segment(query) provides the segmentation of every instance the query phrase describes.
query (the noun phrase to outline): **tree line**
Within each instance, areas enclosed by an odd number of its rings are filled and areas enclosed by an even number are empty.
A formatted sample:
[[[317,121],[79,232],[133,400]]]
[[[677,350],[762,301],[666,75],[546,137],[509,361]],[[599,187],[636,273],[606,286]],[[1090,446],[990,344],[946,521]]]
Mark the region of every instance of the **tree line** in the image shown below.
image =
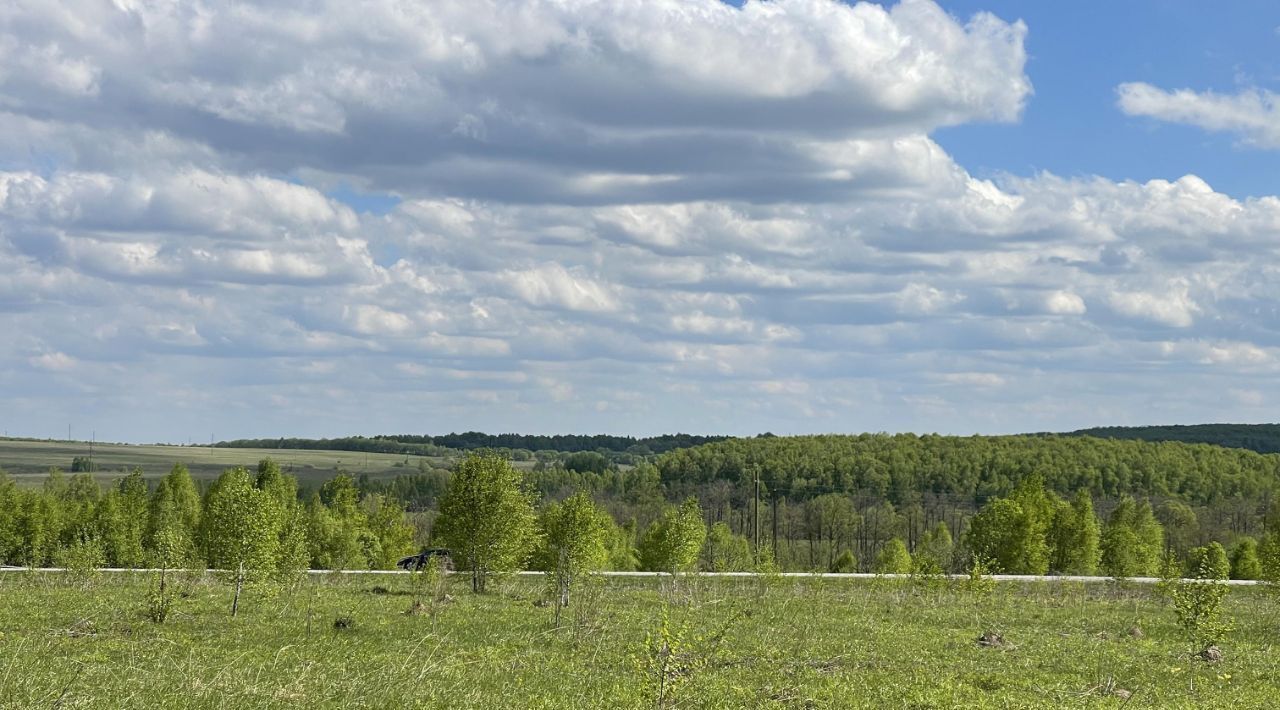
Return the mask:
[[[928,493],[968,499],[977,504],[1008,493],[1026,476],[1037,472],[1050,490],[1066,496],[1082,489],[1099,498],[1117,499],[1123,495],[1177,498],[1198,505],[1234,498],[1270,499],[1280,478],[1280,457],[1207,445],[1058,436],[1019,436],[973,437],[866,434],[854,436],[759,437],[752,439],[734,439],[667,453],[656,461],[663,482],[683,486],[721,480],[740,484],[752,481],[758,474],[767,490],[785,493],[793,498],[805,498],[829,492],[877,496],[898,505]]]
[[[535,452],[541,451],[562,453],[595,452],[625,453],[643,456],[653,455],[727,439],[723,436],[688,435],[683,433],[644,437],[605,435],[555,435],[493,434],[471,431],[441,435],[413,435],[409,434],[341,437],[330,439],[289,438],[243,439],[219,442],[213,446],[228,448],[278,448],[320,450],[334,450],[431,456],[446,456],[457,452],[481,449]]]
[[[503,529],[527,518],[513,564],[552,569],[558,558],[537,542],[554,539],[557,512],[572,499],[579,524],[589,503],[607,569],[697,569],[727,571],[758,569],[764,559],[780,570],[959,572],[979,557],[988,568],[1009,573],[1152,574],[1206,558],[1226,559],[1234,575],[1256,574],[1276,555],[1267,474],[1273,458],[1209,447],[1033,437],[774,437],[717,442],[633,466],[566,468],[563,462],[520,472],[499,452],[474,451],[449,470],[428,469],[383,480],[341,474],[307,495],[269,459],[255,470],[230,469],[201,492],[183,466],[176,466],[152,491],[137,470],[104,490],[87,474],[52,473],[41,489],[21,489],[0,475],[0,562],[38,566],[87,559],[114,566],[145,566],[177,549],[178,559],[214,567],[262,569],[270,558],[281,568],[384,568],[422,544],[443,544],[456,549],[459,565],[483,579],[486,569],[467,551],[487,529],[460,527],[461,513],[481,505],[479,497],[460,505],[472,479],[486,471],[514,493],[493,506],[532,513],[500,516]],[[675,545],[672,531],[702,530],[697,548]],[[868,491],[869,471],[883,474],[885,485]],[[1263,491],[1256,499],[1226,496],[1248,490]],[[1100,486],[1070,487],[1072,481],[1098,481]],[[239,539],[241,547],[226,548],[220,540]],[[907,474],[915,488],[897,490]],[[1086,443],[1099,448],[1092,455],[1079,448]],[[1186,497],[1151,495],[1176,490]],[[950,481],[938,492],[928,483]],[[1198,474],[1214,480],[1193,485]]]
[[[88,472],[68,476],[55,468],[40,488],[20,488],[0,470],[0,563],[19,566],[146,567],[204,566],[217,568],[285,571],[303,569],[388,568],[414,544],[414,530],[398,501],[379,494],[361,495],[352,476],[342,474],[326,482],[305,501],[299,498],[296,480],[270,459],[263,459],[254,472],[240,466],[226,470],[201,493],[185,465],[178,464],[151,489],[138,468],[104,489]]]
[[[1091,437],[1209,444],[1226,447],[1248,449],[1260,453],[1280,453],[1280,424],[1203,424],[1199,425],[1175,425],[1128,427],[1098,427],[1070,432],[1067,436],[1087,436]]]

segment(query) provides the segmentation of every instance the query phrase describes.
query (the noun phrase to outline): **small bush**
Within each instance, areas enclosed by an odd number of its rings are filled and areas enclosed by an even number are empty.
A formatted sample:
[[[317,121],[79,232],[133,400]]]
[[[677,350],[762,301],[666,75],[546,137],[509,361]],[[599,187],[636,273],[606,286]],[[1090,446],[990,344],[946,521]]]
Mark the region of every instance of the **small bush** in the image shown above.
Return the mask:
[[[984,596],[990,595],[994,590],[997,583],[991,576],[992,562],[976,554],[972,558],[967,577],[962,582],[962,589],[969,593]]]
[[[1214,569],[1211,561],[1207,558],[1202,560],[1195,580],[1179,581],[1173,592],[1173,603],[1178,622],[1191,643],[1199,648],[1217,645],[1232,628],[1231,622],[1223,618],[1221,612],[1221,604],[1230,589],[1218,576],[1219,570]]]
[[[151,621],[158,624],[163,624],[169,616],[172,610],[174,599],[173,593],[167,590],[163,586],[156,584],[149,589],[146,599],[146,614]]]
[[[852,573],[857,571],[858,566],[858,562],[851,550],[845,549],[834,561],[830,566],[829,571],[833,573]]]

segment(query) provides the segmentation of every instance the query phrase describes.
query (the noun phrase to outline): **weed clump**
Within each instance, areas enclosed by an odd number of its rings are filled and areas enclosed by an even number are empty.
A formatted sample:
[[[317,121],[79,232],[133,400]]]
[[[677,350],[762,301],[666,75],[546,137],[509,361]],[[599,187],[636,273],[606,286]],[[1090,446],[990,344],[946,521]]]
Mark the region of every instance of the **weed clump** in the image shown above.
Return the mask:
[[[996,631],[986,631],[977,638],[976,642],[979,646],[991,648],[1012,648],[1012,644],[1009,643],[1002,634]]]
[[[174,600],[173,592],[167,591],[162,581],[150,588],[146,597],[146,614],[148,619],[157,624],[163,624],[171,613]]]
[[[1209,663],[1215,663],[1220,662],[1223,658],[1223,653],[1219,647],[1215,645],[1210,645],[1195,655],[1196,659]]]
[[[333,622],[333,628],[339,631],[355,629],[356,622],[353,611],[349,611],[344,614],[337,615]]]

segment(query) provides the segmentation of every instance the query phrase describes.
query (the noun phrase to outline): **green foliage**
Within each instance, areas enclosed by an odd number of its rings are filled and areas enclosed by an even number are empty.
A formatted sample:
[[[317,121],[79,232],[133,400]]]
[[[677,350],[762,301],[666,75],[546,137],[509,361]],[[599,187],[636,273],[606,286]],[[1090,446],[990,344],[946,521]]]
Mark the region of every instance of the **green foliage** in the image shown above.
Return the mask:
[[[1195,574],[1195,579],[1182,581],[1173,589],[1173,605],[1180,626],[1193,646],[1200,648],[1218,644],[1233,627],[1232,621],[1223,618],[1221,607],[1223,600],[1229,592],[1229,587],[1218,576],[1222,571],[1214,568],[1209,554],[1201,557],[1200,565]]]
[[[515,569],[521,564],[536,543],[536,519],[530,494],[523,490],[521,474],[504,458],[489,452],[476,452],[460,462],[440,503],[440,514],[434,531],[454,552],[455,558],[471,571],[473,592],[484,592],[488,573]]]
[[[199,528],[200,500],[189,472],[185,466],[178,464],[159,483],[149,500],[147,523],[144,533],[144,544],[149,550],[153,566],[170,567],[193,560],[196,556],[196,536]]]
[[[1185,557],[1193,546],[1199,530],[1197,517],[1193,509],[1186,502],[1175,500],[1165,500],[1155,511],[1155,516],[1164,529],[1166,547],[1180,557]]]
[[[1053,521],[1048,536],[1051,551],[1050,570],[1061,574],[1078,575],[1092,575],[1096,572],[1100,556],[1100,529],[1091,498],[1087,491],[1080,490],[1069,504],[1061,501],[1056,501]]]
[[[925,535],[917,545],[913,555],[914,571],[921,574],[946,574],[952,569],[954,549],[952,537],[948,526],[944,523],[939,523]]]
[[[648,633],[642,651],[633,657],[633,663],[641,678],[641,684],[655,708],[663,709],[675,707],[681,686],[689,680],[692,674],[706,665],[707,658],[690,650],[696,643],[688,618],[676,627],[671,624],[669,607],[664,606],[661,611],[660,621],[657,631]]]
[[[1243,537],[1233,546],[1230,555],[1230,575],[1232,579],[1249,580],[1257,580],[1262,578],[1262,567],[1259,556],[1257,540],[1250,537]]]
[[[410,608],[410,614],[415,613],[419,609],[426,609],[429,615],[434,619],[447,596],[447,584],[448,580],[444,557],[433,557],[421,568],[410,571],[415,604]]]
[[[704,568],[710,571],[725,572],[750,571],[754,564],[750,543],[745,536],[734,534],[726,522],[720,521],[711,526],[702,552]]]
[[[91,582],[99,576],[99,568],[105,565],[106,558],[102,543],[98,538],[90,534],[85,534],[60,550],[58,563],[65,568],[75,577],[85,582]]]
[[[319,494],[314,494],[308,502],[305,509],[306,531],[305,535],[310,553],[311,567],[315,569],[341,570],[364,566],[364,551],[361,542],[361,522],[355,510],[348,510],[346,515],[341,515],[324,504]]]
[[[296,502],[297,498],[297,487],[296,480],[289,476],[284,475],[279,465],[272,458],[263,458],[258,464],[254,486],[270,496],[282,507],[286,507]],[[350,481],[350,477],[346,475],[344,482]]]
[[[1151,575],[1157,573],[1163,548],[1163,533],[1160,525],[1156,520],[1148,502],[1144,501],[1140,503],[1129,497],[1124,497],[1113,511],[1103,531],[1101,543],[1101,566],[1106,573],[1116,578]]]
[[[969,550],[989,561],[1002,573],[1042,575],[1049,570],[1052,558],[1065,565],[1079,566],[1090,553],[1087,547],[1089,531],[1087,517],[1092,515],[1092,508],[1079,512],[1045,491],[1042,477],[1037,473],[1023,478],[1008,498],[997,498],[989,503],[971,520],[966,539]]]
[[[885,544],[875,559],[873,570],[876,574],[909,574],[912,570],[912,559],[903,540],[899,538],[894,538]]]
[[[268,493],[256,488],[251,474],[242,466],[224,472],[209,489],[205,496],[201,518],[200,539],[209,566],[226,570],[235,582],[235,594],[232,605],[232,615],[237,615],[242,585],[263,582],[273,578],[277,571],[280,529],[282,521],[282,513],[278,501]]]
[[[319,496],[321,500],[337,517],[347,520],[355,520],[359,514],[358,507],[360,494],[355,481],[348,473],[343,472],[323,484],[320,489]]]
[[[1199,425],[1182,425],[1123,427],[1099,427],[1072,432],[1069,436],[1083,436],[1161,442],[1181,442],[1247,449],[1261,453],[1280,453],[1280,424],[1203,424]]]
[[[666,572],[672,574],[690,570],[696,562],[707,535],[707,531],[697,499],[688,497],[678,508],[667,507],[659,518],[652,523],[646,531],[640,543],[638,552],[642,567],[647,570]]]
[[[607,559],[605,567],[610,570],[623,571],[634,571],[639,569],[640,564],[636,548],[637,544],[636,535],[636,522],[633,518],[622,525],[614,524],[611,516],[609,520],[611,524],[606,539]]]
[[[159,572],[154,575],[153,583],[148,589],[145,602],[145,611],[148,618],[154,623],[162,624],[168,619],[173,607],[175,594],[167,586],[164,572]]]
[[[16,493],[13,509],[13,533],[16,544],[11,557],[17,564],[35,567],[48,565],[54,558],[58,549],[61,526],[61,512],[52,497],[39,491],[23,490]]]
[[[541,569],[547,572],[554,592],[557,624],[561,610],[569,605],[571,589],[580,575],[597,570],[605,563],[608,555],[606,543],[613,524],[611,518],[584,493],[580,492],[561,502],[548,505],[539,517],[542,536],[541,550],[535,556]]]
[[[990,560],[992,565],[1000,572],[1014,574],[1041,574],[1047,566],[1047,560],[1039,554],[1045,550],[1044,546],[1031,538],[1031,519],[1016,501],[1006,498],[999,498],[987,504],[970,521],[966,536],[967,547],[977,556]]]
[[[1191,577],[1220,580],[1230,579],[1231,566],[1225,550],[1221,544],[1216,542],[1212,542],[1208,545],[1195,548],[1190,553],[1186,569],[1187,576]]]
[[[803,507],[805,536],[809,540],[811,563],[815,569],[829,568],[833,566],[839,550],[849,543],[860,522],[851,500],[846,494],[829,493],[817,496],[805,502]],[[825,562],[818,555],[819,550],[825,550]]]
[[[1270,528],[1263,536],[1258,545],[1258,554],[1261,571],[1259,579],[1266,581],[1273,586],[1280,585],[1280,535]]]
[[[0,562],[8,561],[17,562],[22,545],[22,540],[17,526],[21,508],[21,495],[12,479],[0,468]]]
[[[829,569],[831,573],[853,573],[858,571],[858,561],[851,550],[846,549],[838,556]]]
[[[1179,557],[1170,549],[1163,554],[1158,571],[1158,580],[1155,584],[1155,588],[1157,597],[1170,601],[1172,600],[1174,591],[1181,582],[1184,571],[1184,566]]]
[[[366,496],[362,501],[362,506],[366,514],[367,526],[370,534],[365,549],[369,569],[388,569],[393,567],[398,559],[413,551],[414,529],[407,521],[403,507],[393,500],[377,494]]]
[[[121,567],[143,567],[146,563],[146,555],[143,543],[148,514],[149,491],[140,468],[135,468],[118,483],[118,517],[113,521],[117,528],[112,538],[115,542],[113,553],[114,563]]]
[[[991,576],[993,572],[991,562],[975,554],[971,558],[969,567],[967,571],[967,575],[962,582],[962,588],[965,592],[979,596],[987,596],[993,592],[997,583]]]
[[[604,473],[610,466],[609,460],[604,456],[596,452],[578,452],[564,456],[563,465],[565,469],[581,473]]]
[[[656,461],[664,483],[690,485],[721,480],[744,484],[756,468],[766,473],[764,480],[769,489],[794,491],[802,499],[804,490],[879,495],[901,504],[908,493],[925,491],[967,498],[1010,495],[1020,480],[1036,472],[1042,476],[1047,489],[1061,495],[1073,495],[1082,488],[1098,499],[1116,499],[1123,495],[1170,495],[1196,505],[1232,497],[1256,498],[1266,491],[1275,491],[1280,481],[1280,457],[1263,456],[1250,451],[1168,442],[1154,442],[1059,436],[958,437],[904,434],[865,434],[856,436],[811,436],[734,439],[666,453]]]

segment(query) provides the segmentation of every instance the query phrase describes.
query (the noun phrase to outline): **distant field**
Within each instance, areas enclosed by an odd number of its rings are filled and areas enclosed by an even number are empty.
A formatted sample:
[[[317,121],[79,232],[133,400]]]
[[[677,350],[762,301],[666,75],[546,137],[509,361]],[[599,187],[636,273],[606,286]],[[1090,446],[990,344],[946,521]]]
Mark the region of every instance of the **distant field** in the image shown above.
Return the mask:
[[[224,469],[238,465],[255,466],[260,459],[271,457],[298,478],[304,486],[332,478],[341,468],[355,475],[366,473],[373,477],[389,477],[402,473],[416,472],[420,462],[436,467],[447,467],[446,458],[336,451],[278,449],[243,449],[173,446],[108,444],[98,443],[93,446],[93,458],[99,480],[113,480],[137,465],[148,478],[157,478],[168,472],[175,463],[186,463],[195,479],[213,479]],[[23,441],[0,439],[0,467],[21,483],[41,478],[54,466],[68,471],[75,457],[89,455],[89,443],[58,441]]]

